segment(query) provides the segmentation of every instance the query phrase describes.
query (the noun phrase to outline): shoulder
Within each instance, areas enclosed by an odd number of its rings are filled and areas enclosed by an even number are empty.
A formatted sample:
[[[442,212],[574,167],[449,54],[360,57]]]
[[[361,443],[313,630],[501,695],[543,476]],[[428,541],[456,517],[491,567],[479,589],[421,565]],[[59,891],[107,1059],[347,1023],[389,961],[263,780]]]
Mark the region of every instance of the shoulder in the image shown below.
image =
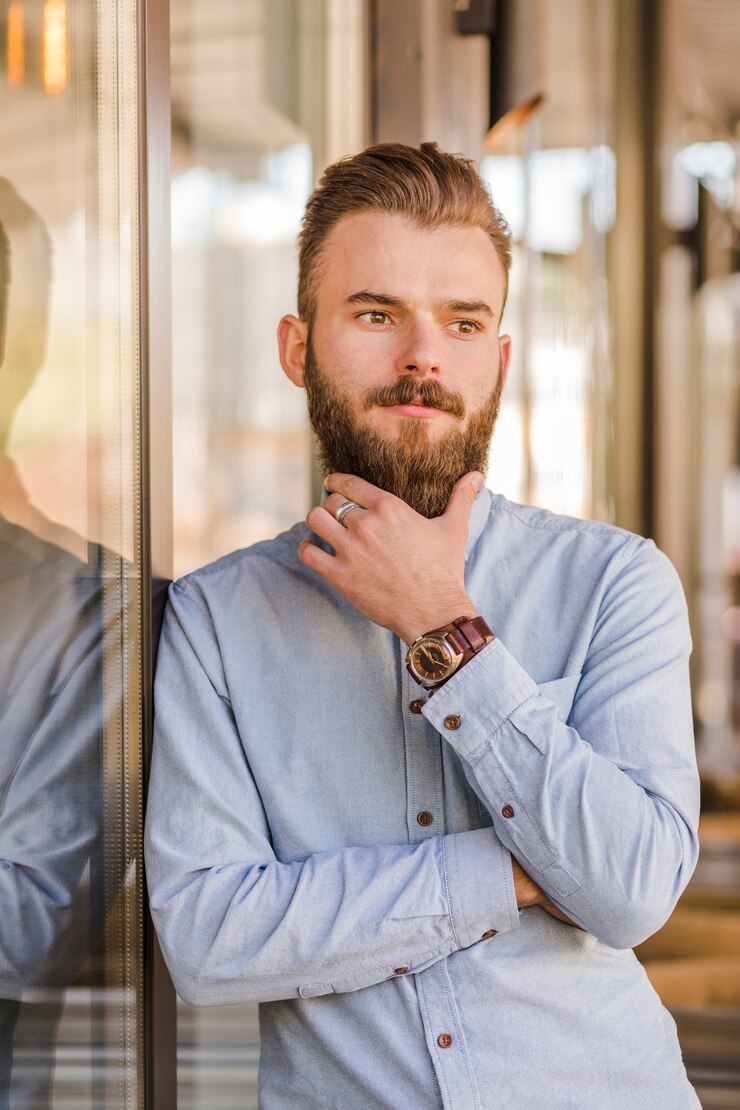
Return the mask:
[[[582,538],[584,542],[608,546],[633,548],[646,541],[641,536],[611,524],[556,513],[540,507],[513,502],[502,496],[493,494],[491,501],[489,519],[491,526],[498,520],[506,518],[520,527],[550,536],[563,535]]]
[[[304,524],[297,525],[275,537],[235,551],[176,580],[170,587],[170,598],[182,596],[194,599],[229,594],[238,586],[241,590],[249,588],[250,583],[259,583],[265,579],[272,581],[286,574],[294,574],[303,570],[297,552],[300,542],[308,537],[310,533]]]
[[[484,535],[497,538],[503,545],[523,546],[549,552],[553,557],[599,562],[617,572],[621,566],[636,558],[667,567],[672,566],[651,540],[612,524],[559,514],[534,506],[518,504],[496,494],[492,495]]]
[[[643,589],[658,588],[661,594],[683,595],[678,576],[669,559],[651,540],[611,524],[553,513],[542,508],[514,503],[499,495],[492,495],[481,538],[483,548],[498,559],[504,557],[518,566],[521,574],[535,577],[542,584],[567,586],[571,595],[607,596],[613,588],[620,589],[627,584],[640,584]]]

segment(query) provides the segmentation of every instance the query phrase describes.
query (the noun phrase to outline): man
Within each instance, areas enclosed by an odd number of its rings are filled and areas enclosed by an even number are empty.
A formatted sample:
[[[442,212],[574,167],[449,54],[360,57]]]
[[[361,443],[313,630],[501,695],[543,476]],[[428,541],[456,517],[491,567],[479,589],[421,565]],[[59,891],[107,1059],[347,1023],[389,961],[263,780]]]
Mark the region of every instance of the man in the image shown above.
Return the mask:
[[[41,218],[6,178],[0,177],[0,611],[4,620],[0,640],[0,1107],[22,1110],[52,1106],[58,1032],[67,990],[93,951],[116,893],[104,826],[103,754],[106,724],[120,713],[117,690],[103,680],[103,659],[113,659],[119,627],[116,604],[121,581],[106,572],[109,562],[103,549],[46,517],[31,501],[8,449],[19,406],[45,365],[52,277],[52,241]]]
[[[690,639],[676,575],[651,542],[610,527],[514,505],[482,488],[482,471],[509,361],[510,340],[499,334],[510,260],[510,238],[471,164],[425,143],[419,150],[389,143],[329,167],[308,205],[301,241],[298,315],[283,318],[278,335],[283,369],[306,394],[327,471],[327,499],[288,533],[222,560],[174,585],[160,652],[155,746],[147,834],[152,911],[177,989],[193,1004],[261,1001],[261,1106],[272,1108],[560,1108],[680,1110],[698,1105],[681,1063],[675,1030],[630,949],[666,920],[695,865],[698,798],[686,670]]]

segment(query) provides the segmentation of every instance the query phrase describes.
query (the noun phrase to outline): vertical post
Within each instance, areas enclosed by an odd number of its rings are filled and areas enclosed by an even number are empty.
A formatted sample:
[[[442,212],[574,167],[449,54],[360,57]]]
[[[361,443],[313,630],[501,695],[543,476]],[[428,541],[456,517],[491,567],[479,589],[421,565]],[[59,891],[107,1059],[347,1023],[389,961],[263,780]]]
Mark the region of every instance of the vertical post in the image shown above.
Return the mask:
[[[372,141],[377,142],[396,141],[417,145],[423,141],[437,141],[443,149],[460,153],[477,160],[483,155],[483,137],[488,129],[489,73],[489,39],[487,34],[463,35],[455,30],[455,10],[451,0],[374,0],[372,7],[373,72],[372,77]]]
[[[657,138],[660,4],[645,0],[624,0],[616,6],[617,71],[619,83],[614,130],[617,159],[617,219],[609,243],[609,280],[613,291],[614,359],[615,371],[613,416],[615,453],[613,479],[615,524],[649,536],[653,528],[653,457],[650,449],[653,419],[654,328],[652,300],[658,277],[658,161]]]
[[[142,656],[144,790],[147,784],[151,750],[153,712],[152,697],[153,669],[167,583],[172,573],[171,323],[170,286],[170,57],[169,0],[141,0],[138,8],[140,117],[140,289],[142,410],[142,582],[144,621]],[[176,1069],[176,1014],[175,991],[165,966],[147,907],[144,925],[144,977],[143,1044],[145,1106],[149,1110],[175,1110],[177,1098]]]

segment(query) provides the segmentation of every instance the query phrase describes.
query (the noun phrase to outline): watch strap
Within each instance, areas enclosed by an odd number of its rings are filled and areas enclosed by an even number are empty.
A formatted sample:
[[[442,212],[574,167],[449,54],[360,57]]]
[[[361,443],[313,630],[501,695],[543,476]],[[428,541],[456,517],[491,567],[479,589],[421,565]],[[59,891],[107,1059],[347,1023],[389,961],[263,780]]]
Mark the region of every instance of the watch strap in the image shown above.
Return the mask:
[[[417,637],[409,647],[406,657],[406,666],[413,679],[432,693],[442,685],[484,647],[496,638],[482,616],[475,617],[461,616],[449,624]],[[420,674],[414,660],[416,649],[427,640],[443,643],[447,651],[451,653],[447,673],[434,677]]]
[[[489,643],[493,641],[495,637],[484,618],[480,616],[473,618],[464,616],[457,619],[443,629],[436,630],[438,635],[444,635],[449,643],[458,652],[463,654],[463,661],[466,661],[478,652]]]

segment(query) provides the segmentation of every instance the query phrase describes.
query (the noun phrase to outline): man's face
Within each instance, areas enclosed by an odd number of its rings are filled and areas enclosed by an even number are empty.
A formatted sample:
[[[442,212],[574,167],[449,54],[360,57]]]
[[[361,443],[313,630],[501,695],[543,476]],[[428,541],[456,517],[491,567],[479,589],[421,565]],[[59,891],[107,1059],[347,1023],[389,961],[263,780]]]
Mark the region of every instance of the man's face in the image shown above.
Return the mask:
[[[509,357],[509,339],[498,334],[505,289],[504,273],[492,243],[480,228],[422,229],[403,217],[361,212],[343,219],[332,231],[323,249],[313,326],[306,338],[303,382],[308,392],[309,412],[327,470],[356,474],[404,499],[423,515],[436,516],[443,511],[455,481],[470,469],[484,469]]]

